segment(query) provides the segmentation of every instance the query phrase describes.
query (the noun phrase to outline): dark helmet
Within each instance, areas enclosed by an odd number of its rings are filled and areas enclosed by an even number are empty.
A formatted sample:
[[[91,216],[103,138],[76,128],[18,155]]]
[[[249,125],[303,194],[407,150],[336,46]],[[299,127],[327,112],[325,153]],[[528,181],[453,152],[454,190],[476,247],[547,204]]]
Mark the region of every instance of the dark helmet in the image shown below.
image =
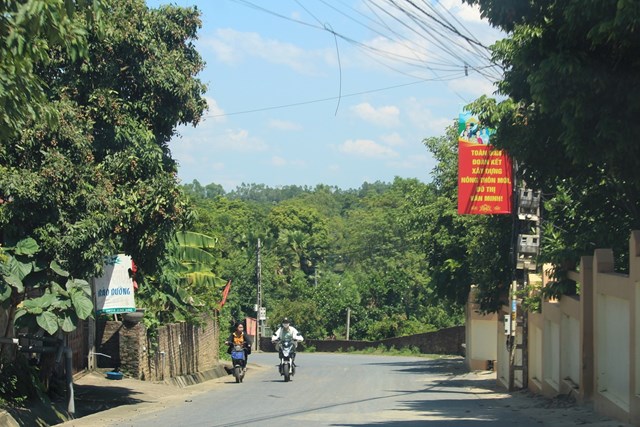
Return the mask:
[[[281,323],[284,324],[290,324],[290,322],[288,318],[286,317],[284,318],[283,319]]]

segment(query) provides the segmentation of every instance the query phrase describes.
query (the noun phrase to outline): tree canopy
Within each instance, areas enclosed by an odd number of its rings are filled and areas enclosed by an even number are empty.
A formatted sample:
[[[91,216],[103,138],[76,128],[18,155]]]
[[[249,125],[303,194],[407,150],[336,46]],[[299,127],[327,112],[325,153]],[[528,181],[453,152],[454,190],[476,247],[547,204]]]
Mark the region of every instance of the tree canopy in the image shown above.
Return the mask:
[[[206,87],[195,77],[204,65],[193,44],[200,22],[197,9],[169,6],[150,10],[142,0],[102,1],[99,15],[86,15],[94,9],[75,7],[74,2],[29,0],[3,10],[10,23],[4,30],[19,37],[29,37],[32,52],[24,59],[31,74],[23,73],[23,68],[9,68],[4,81],[11,87],[26,87],[40,95],[29,104],[23,94],[3,92],[8,101],[27,110],[41,108],[56,112],[57,120],[49,120],[46,115],[28,114],[21,118],[11,110],[5,115],[0,147],[0,240],[6,253],[0,283],[1,299],[15,308],[36,289],[53,294],[51,305],[32,308],[22,305],[23,318],[41,319],[57,305],[69,299],[59,284],[65,285],[52,266],[57,264],[70,278],[87,279],[101,272],[104,256],[120,252],[131,255],[143,273],[157,272],[167,244],[174,238],[176,229],[187,219],[188,210],[176,177],[177,166],[167,146],[178,124],[197,124],[206,106],[203,96]],[[29,238],[36,243],[38,250],[25,254],[18,252],[19,244]],[[41,22],[37,24],[20,18],[31,9]],[[50,321],[46,330],[54,334],[57,329]],[[66,3],[73,6],[70,11],[61,6]],[[23,57],[15,50],[16,61]],[[2,55],[2,64],[11,60]],[[18,50],[27,39],[16,44]],[[59,317],[58,327],[66,318]],[[75,35],[68,40],[68,31]],[[90,314],[82,311],[82,318]]]
[[[601,0],[586,3],[578,0],[535,2],[506,2],[495,0],[465,0],[479,6],[483,16],[495,26],[507,32],[507,37],[492,45],[493,59],[504,69],[504,77],[498,84],[498,94],[507,98],[501,101],[484,97],[470,105],[485,123],[496,129],[492,143],[507,150],[518,163],[518,173],[531,188],[543,191],[544,210],[542,258],[557,264],[573,265],[580,255],[590,254],[596,247],[612,247],[618,256],[618,267],[624,268],[630,230],[640,228],[640,171],[635,164],[640,155],[634,123],[640,111],[640,59],[637,54],[640,47],[640,3],[626,0],[613,1]]]
[[[274,327],[281,317],[290,317],[309,338],[345,337],[347,313],[351,316],[350,339],[377,339],[428,331],[459,324],[462,320],[462,306],[435,288],[421,238],[427,239],[423,217],[411,217],[417,199],[430,192],[430,185],[411,179],[397,179],[392,183],[365,183],[357,190],[343,190],[321,185],[311,188],[288,187],[276,188],[252,184],[211,199],[203,192],[190,192],[196,214],[197,231],[217,237],[218,243],[214,251],[220,259],[215,269],[219,276],[233,281],[229,298],[222,312],[223,317],[236,320],[255,315],[253,307],[257,300],[256,276],[257,260],[257,240],[261,239],[261,285],[270,325]],[[468,285],[463,285],[462,295],[468,293]]]

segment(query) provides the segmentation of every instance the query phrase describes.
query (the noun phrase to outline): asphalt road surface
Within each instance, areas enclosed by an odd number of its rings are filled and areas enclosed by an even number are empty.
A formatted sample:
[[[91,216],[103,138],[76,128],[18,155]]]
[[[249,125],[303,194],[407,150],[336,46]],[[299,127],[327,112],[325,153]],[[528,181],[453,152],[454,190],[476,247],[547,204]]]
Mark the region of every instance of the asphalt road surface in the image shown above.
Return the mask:
[[[410,427],[427,425],[437,427],[460,426],[533,426],[550,425],[520,411],[510,404],[510,396],[495,389],[495,379],[468,378],[459,360],[388,356],[316,353],[299,353],[297,360],[298,369],[292,381],[285,384],[277,369],[277,355],[272,352],[250,355],[250,367],[243,383],[237,384],[232,376],[222,378],[205,391],[168,405],[145,411],[132,411],[124,417],[105,424],[111,426],[160,427],[165,426],[358,426],[391,426]]]

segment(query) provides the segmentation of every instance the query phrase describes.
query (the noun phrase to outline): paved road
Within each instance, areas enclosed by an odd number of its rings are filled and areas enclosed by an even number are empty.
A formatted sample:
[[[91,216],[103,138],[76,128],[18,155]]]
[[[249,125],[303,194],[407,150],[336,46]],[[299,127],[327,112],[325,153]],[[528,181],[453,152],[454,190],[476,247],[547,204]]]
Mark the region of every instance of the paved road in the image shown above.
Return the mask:
[[[205,391],[160,407],[150,407],[145,410],[132,410],[119,419],[103,420],[105,425],[117,427],[127,426],[146,427],[179,426],[360,426],[364,425],[413,427],[427,425],[439,427],[460,426],[528,426],[555,425],[530,416],[531,411],[521,411],[513,405],[509,395],[495,390],[495,377],[489,376],[484,380],[476,375],[472,378],[464,371],[460,360],[429,360],[422,358],[314,353],[301,353],[298,358],[298,371],[292,382],[284,383],[275,368],[277,357],[272,353],[252,354],[250,361],[251,367],[243,384],[236,384],[231,376],[222,378]]]

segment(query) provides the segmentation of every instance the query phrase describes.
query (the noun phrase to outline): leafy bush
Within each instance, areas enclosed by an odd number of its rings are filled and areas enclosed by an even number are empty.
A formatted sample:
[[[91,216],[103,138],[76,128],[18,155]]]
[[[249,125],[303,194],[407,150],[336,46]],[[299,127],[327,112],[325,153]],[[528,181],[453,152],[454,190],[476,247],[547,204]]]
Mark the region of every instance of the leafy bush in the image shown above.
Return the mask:
[[[18,354],[15,360],[11,362],[5,359],[0,360],[0,406],[22,406],[27,400],[43,396],[43,392],[44,388],[40,382],[35,368],[31,366],[22,354]]]

